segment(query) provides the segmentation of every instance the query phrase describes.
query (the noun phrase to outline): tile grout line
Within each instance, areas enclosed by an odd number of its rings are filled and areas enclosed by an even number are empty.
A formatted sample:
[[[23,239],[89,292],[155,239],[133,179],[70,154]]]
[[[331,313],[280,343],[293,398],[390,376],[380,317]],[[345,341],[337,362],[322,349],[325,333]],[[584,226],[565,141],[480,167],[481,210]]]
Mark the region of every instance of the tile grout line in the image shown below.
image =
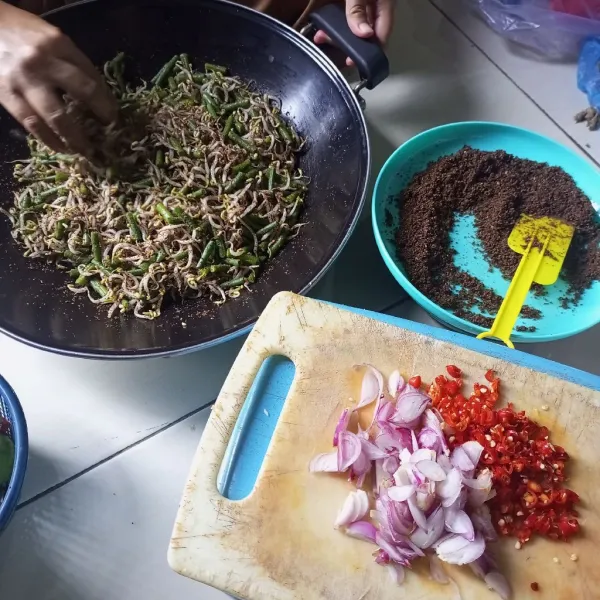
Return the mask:
[[[154,437],[166,431],[209,407],[216,402],[215,398],[204,405],[187,413],[173,421],[156,430],[147,436],[143,437],[98,461],[67,478],[39,492],[30,498],[18,504],[16,511],[28,506],[74,481],[123,454],[129,450],[144,443]],[[405,297],[374,312],[385,313],[406,301],[408,296]]]
[[[202,406],[191,411],[144,437],[98,461],[73,475],[55,484],[17,505],[17,510],[24,508],[85,475],[98,467],[107,463],[131,449],[170,429],[212,405],[216,399],[215,399]]]
[[[454,19],[450,16],[432,0],[428,0],[431,6],[441,14],[458,31],[476,48],[480,51],[483,56],[492,64],[521,92],[572,142],[597,166],[600,167],[600,163],[595,157],[591,155],[587,148],[583,145],[568,132],[533,98],[501,67],[492,59],[490,55],[469,36],[458,24]],[[490,28],[492,34],[493,32]]]

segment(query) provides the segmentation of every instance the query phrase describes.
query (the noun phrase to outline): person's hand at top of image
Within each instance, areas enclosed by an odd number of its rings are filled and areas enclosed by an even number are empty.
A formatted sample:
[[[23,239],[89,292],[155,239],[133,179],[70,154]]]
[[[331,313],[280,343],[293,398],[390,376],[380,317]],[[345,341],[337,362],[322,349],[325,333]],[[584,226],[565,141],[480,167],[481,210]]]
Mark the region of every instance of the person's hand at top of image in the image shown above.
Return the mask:
[[[357,36],[365,39],[374,37],[385,47],[393,28],[396,0],[345,0],[345,7],[348,23],[352,32]],[[314,41],[318,44],[327,43],[331,41],[324,31],[319,31],[315,36]],[[347,64],[351,65],[352,61],[347,58]]]
[[[67,112],[65,102],[60,91],[83,103],[103,122],[108,123],[115,119],[117,114],[117,104],[100,75],[86,56],[62,32],[39,17],[0,1],[0,103],[31,133],[52,149],[58,151],[70,150],[86,154],[87,142],[80,128]]]

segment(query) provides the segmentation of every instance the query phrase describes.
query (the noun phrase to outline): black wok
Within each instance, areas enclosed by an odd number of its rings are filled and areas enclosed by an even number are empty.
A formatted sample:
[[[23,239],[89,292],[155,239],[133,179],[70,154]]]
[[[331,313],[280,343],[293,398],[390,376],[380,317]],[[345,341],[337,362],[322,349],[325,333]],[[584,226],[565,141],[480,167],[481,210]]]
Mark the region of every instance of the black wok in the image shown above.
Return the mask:
[[[116,316],[108,320],[105,309],[94,306],[84,298],[72,295],[66,288],[67,276],[50,266],[24,258],[11,237],[9,222],[0,215],[0,331],[39,348],[76,356],[116,358],[168,355],[213,345],[248,331],[272,296],[283,289],[305,294],[329,268],[353,231],[363,205],[370,165],[369,143],[359,99],[330,60],[302,35],[266,16],[228,2],[216,0],[97,0],[69,6],[45,15],[48,20],[62,29],[98,65],[114,57],[117,51],[125,51],[139,70],[138,75],[148,79],[175,53],[187,52],[198,66],[206,61],[226,65],[233,74],[254,82],[256,88],[282,100],[282,108],[308,143],[308,149],[299,164],[311,181],[304,218],[310,225],[266,268],[250,291],[218,308],[202,301],[174,302],[164,308],[161,318],[148,322],[129,316]],[[387,61],[379,47],[350,35],[341,11],[330,5],[310,18],[313,24],[326,29],[359,64],[364,86],[371,87],[387,76]],[[26,146],[15,122],[0,110],[0,205],[7,209],[12,203],[13,182],[10,161],[28,156]]]

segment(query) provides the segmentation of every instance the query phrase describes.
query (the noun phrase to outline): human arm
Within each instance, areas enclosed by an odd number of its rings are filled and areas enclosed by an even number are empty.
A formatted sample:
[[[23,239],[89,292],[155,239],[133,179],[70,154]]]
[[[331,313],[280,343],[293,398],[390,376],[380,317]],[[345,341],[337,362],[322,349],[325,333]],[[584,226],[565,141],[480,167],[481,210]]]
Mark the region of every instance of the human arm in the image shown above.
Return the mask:
[[[59,30],[40,18],[24,10],[0,1],[0,102],[12,116],[30,132],[51,148],[58,151],[70,150],[86,154],[87,141],[74,119],[67,112],[63,93],[85,104],[102,122],[108,123],[116,118],[117,110],[116,102],[101,77],[87,57]]]
[[[362,38],[370,38],[375,37],[382,45],[386,44],[392,31],[393,25],[396,0],[345,0],[345,7],[346,15],[350,28],[355,35]],[[323,31],[319,31],[315,36],[314,41],[318,44],[330,42],[329,38]],[[347,63],[351,64],[350,58]]]

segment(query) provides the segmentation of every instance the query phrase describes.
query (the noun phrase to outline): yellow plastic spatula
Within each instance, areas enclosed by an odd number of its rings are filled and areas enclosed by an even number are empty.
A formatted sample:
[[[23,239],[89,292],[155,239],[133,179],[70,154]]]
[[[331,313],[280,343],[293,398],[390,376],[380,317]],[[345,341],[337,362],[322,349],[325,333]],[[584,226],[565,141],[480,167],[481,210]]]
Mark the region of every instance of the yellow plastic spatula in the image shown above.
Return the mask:
[[[533,218],[526,215],[522,215],[508,238],[508,245],[514,251],[523,255],[491,329],[478,335],[478,339],[493,337],[502,340],[509,348],[515,348],[510,337],[532,284],[552,285],[557,280],[574,233],[574,228],[555,218]]]

